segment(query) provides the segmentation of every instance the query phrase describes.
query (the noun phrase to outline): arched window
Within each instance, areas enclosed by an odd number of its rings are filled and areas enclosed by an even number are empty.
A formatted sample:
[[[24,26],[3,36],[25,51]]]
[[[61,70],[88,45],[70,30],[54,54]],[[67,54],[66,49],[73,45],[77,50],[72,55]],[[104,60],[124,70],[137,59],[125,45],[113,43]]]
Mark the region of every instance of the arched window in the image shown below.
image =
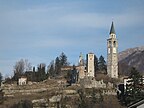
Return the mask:
[[[111,45],[111,41],[109,41],[109,47],[113,46]]]
[[[116,47],[116,41],[113,42],[114,47]]]

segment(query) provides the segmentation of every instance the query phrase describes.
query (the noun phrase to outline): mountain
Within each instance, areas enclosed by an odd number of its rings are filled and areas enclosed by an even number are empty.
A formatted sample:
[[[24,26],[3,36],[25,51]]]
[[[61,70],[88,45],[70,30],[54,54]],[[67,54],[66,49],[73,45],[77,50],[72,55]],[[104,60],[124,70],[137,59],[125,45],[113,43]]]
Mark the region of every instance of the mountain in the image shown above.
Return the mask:
[[[120,52],[118,56],[119,62],[119,73],[121,74],[128,75],[130,71],[131,66],[132,67],[135,67],[138,71],[144,75],[144,46],[140,46],[142,47],[131,48],[124,51]]]

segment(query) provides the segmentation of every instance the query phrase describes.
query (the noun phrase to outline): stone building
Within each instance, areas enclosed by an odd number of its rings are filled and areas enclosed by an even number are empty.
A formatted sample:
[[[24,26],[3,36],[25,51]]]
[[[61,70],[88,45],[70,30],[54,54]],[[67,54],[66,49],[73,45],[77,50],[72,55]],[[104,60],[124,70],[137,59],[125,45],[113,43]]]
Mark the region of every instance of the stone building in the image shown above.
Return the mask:
[[[114,78],[118,78],[118,41],[117,40],[115,31],[113,21],[112,23],[109,35],[109,39],[107,39],[107,73],[109,77]]]
[[[95,77],[94,72],[95,74],[94,61],[94,54],[93,53],[89,53],[88,55],[87,53],[87,76]]]
[[[85,78],[80,80],[80,85],[84,87],[85,88],[101,88],[110,89],[110,90],[114,88],[114,84],[110,82],[108,82],[104,79],[103,81],[103,79],[99,80],[95,80],[94,78],[86,77]]]
[[[85,66],[83,57],[82,52],[79,57],[79,61],[77,69],[78,69],[79,75],[79,79],[83,79],[85,76]]]

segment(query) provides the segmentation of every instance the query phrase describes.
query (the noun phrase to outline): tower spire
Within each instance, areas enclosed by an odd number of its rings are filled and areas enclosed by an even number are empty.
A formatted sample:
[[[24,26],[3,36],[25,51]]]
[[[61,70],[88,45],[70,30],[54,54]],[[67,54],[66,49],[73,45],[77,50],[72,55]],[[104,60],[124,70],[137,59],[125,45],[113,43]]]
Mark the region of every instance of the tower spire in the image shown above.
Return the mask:
[[[111,33],[115,34],[115,31],[113,21],[112,22],[110,32],[109,34],[113,34]]]

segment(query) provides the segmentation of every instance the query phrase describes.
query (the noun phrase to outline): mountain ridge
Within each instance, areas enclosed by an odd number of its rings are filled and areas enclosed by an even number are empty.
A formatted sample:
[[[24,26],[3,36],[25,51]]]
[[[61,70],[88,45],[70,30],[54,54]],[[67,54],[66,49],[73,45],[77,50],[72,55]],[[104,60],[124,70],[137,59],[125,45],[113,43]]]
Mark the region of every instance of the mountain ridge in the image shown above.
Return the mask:
[[[144,75],[144,46],[139,47],[131,48],[130,48],[123,51],[119,53],[118,57],[119,61],[119,74],[125,75],[129,75],[131,67],[135,67],[140,73]]]
[[[119,52],[118,57],[119,62],[120,61],[128,56],[136,51],[144,51],[144,46],[140,46],[140,47],[129,48],[121,52]]]

